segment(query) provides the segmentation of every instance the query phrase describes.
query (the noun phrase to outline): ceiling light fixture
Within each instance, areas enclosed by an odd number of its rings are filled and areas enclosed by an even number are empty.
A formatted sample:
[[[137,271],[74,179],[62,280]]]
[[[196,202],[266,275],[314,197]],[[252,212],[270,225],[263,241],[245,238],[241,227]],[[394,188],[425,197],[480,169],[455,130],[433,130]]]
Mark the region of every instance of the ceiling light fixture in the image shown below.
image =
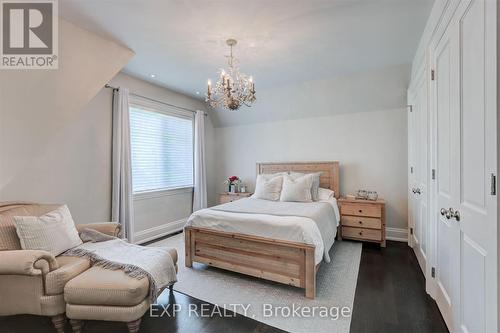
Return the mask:
[[[151,79],[152,78],[156,78],[156,74],[150,74]]]
[[[250,107],[252,103],[256,101],[255,90],[255,86],[252,78],[240,72],[236,64],[238,61],[233,55],[233,46],[237,44],[236,39],[229,39],[225,42],[230,48],[230,55],[228,56],[228,62],[229,68],[227,72],[222,69],[219,72],[220,76],[219,79],[212,89],[211,79],[208,82],[206,97],[206,102],[213,108],[222,107],[231,110],[237,110],[243,105]]]

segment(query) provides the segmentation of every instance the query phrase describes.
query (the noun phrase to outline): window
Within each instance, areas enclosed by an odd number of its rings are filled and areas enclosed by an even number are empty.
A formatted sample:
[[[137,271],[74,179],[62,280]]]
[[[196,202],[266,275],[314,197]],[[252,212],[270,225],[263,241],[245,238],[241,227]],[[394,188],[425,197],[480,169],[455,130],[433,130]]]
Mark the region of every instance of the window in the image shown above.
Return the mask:
[[[193,187],[193,117],[161,103],[155,103],[137,98],[133,98],[130,104],[130,127],[133,193],[189,187]]]

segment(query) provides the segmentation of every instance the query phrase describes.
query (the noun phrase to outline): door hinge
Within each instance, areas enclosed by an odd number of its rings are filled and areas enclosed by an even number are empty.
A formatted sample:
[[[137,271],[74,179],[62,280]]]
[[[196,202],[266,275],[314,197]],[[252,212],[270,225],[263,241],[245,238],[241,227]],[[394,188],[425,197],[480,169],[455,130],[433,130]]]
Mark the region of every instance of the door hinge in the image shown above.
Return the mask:
[[[491,176],[491,195],[496,195],[496,175],[492,173]]]
[[[410,234],[413,235],[413,228],[410,228]]]
[[[431,173],[432,180],[435,180],[436,178],[436,171],[437,170],[433,169],[432,168]]]
[[[435,278],[435,267],[432,267],[431,270],[431,277],[434,278]]]
[[[435,79],[435,71],[433,70],[431,70],[431,80],[434,81]]]
[[[407,107],[409,110],[409,112],[412,112],[412,105],[407,105]]]
[[[411,166],[410,169],[410,173],[413,174],[413,166]]]

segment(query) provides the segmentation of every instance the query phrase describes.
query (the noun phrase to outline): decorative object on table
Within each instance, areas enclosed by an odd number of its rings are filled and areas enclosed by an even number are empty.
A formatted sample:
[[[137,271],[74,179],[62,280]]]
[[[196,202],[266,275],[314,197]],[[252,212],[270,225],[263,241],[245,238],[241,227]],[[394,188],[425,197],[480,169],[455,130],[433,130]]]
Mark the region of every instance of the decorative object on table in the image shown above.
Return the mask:
[[[227,192],[234,193],[236,193],[239,187],[242,182],[240,178],[236,176],[232,176],[228,177],[224,182],[224,184],[228,186],[227,188]]]
[[[210,79],[208,82],[206,97],[206,102],[213,108],[222,107],[229,110],[238,110],[242,104],[248,107],[256,100],[255,93],[255,88],[253,78],[241,73],[236,65],[238,61],[233,55],[233,48],[238,42],[234,39],[229,39],[225,42],[230,48],[230,54],[228,57],[228,62],[229,68],[228,72],[221,69],[219,79],[213,88]]]
[[[378,193],[375,191],[368,191],[367,196],[368,200],[375,201],[378,199]]]
[[[358,190],[356,197],[356,199],[360,199],[365,200],[367,199],[368,193],[366,190]]]
[[[348,194],[346,195],[346,199],[348,199],[352,200],[356,199],[356,195]]]
[[[240,187],[240,193],[246,193],[246,185],[243,185],[243,183]]]

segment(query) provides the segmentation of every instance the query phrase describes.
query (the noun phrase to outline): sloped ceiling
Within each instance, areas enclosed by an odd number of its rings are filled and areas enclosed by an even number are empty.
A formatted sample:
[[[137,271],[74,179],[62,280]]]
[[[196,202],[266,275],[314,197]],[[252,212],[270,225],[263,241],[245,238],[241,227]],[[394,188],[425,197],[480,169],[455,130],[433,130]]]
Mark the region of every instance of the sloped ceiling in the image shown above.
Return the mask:
[[[0,76],[0,201],[17,199],[46,201],[42,191],[51,185],[50,179],[57,176],[38,171],[58,163],[57,158],[47,161],[46,154],[51,151],[51,144],[57,138],[64,140],[58,136],[65,128],[103,87],[111,79],[120,71],[134,54],[130,49],[86,31],[64,20],[59,21],[59,70],[4,70]],[[30,193],[19,192],[19,189],[34,188]],[[79,147],[73,147],[77,152]]]
[[[188,1],[170,0],[66,0],[60,2],[60,13],[67,19],[84,28],[116,40],[135,51],[137,55],[125,66],[125,72],[177,91],[202,99],[208,78],[214,79],[219,68],[227,66],[225,56],[229,51],[224,41],[231,36],[239,40],[235,50],[242,71],[253,75],[256,82],[258,97],[274,88],[287,85],[300,85],[305,82],[318,81],[376,71],[386,68],[410,63],[412,59],[434,0],[265,0],[192,0]],[[215,115],[216,125],[229,125],[223,118]],[[259,121],[249,116],[247,122]],[[297,117],[292,112],[285,116]],[[263,106],[267,103],[259,98]],[[154,79],[149,74],[157,75]]]

